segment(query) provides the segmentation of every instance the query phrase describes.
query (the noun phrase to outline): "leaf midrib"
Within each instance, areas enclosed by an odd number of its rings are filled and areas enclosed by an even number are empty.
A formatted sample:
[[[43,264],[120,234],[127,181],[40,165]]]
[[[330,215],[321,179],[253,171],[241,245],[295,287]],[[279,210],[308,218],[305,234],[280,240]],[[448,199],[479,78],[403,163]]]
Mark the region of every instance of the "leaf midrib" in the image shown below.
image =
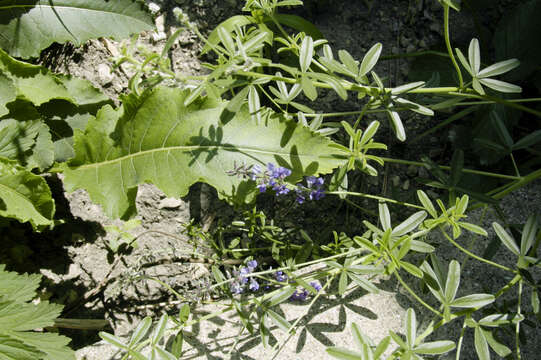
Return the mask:
[[[133,16],[127,15],[120,13],[110,11],[102,10],[91,9],[82,7],[70,6],[53,6],[40,4],[38,5],[32,5],[22,5],[4,6],[0,6],[0,11],[6,11],[10,10],[14,8],[37,8],[42,7],[54,9],[67,10],[75,11],[80,10],[90,11],[108,14],[112,15],[125,17],[129,19],[134,19],[142,23],[149,25],[148,23]]]
[[[128,154],[118,158],[110,160],[107,160],[90,164],[86,164],[73,167],[79,169],[92,168],[124,161],[131,158],[163,151],[178,150],[186,152],[193,150],[206,149],[210,150],[217,149],[221,149],[240,152],[244,151],[254,153],[274,155],[282,155],[293,156],[298,158],[314,156],[320,158],[333,158],[333,156],[325,155],[321,155],[317,156],[308,154],[300,154],[292,155],[286,152],[269,151],[251,147],[225,146],[218,146],[214,145],[210,146],[192,145],[194,146],[178,146],[146,150],[135,153]]]

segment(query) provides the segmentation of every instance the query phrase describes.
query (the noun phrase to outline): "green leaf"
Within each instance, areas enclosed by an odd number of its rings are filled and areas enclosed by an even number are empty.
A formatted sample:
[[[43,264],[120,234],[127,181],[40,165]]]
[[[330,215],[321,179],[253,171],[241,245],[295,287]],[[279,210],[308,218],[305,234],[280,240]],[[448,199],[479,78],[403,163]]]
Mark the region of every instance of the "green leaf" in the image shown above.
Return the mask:
[[[34,347],[12,338],[4,335],[0,334],[0,360],[30,360],[43,359],[44,353]]]
[[[299,55],[299,62],[302,73],[307,72],[311,64],[313,57],[314,47],[313,40],[310,36],[306,36],[303,40],[301,44]]]
[[[438,217],[437,212],[433,204],[428,196],[425,192],[421,190],[417,190],[417,195],[420,201],[423,206],[433,218],[437,218]]]
[[[497,236],[508,249],[513,253],[518,256],[520,255],[520,251],[516,243],[512,237],[508,234],[502,226],[495,222],[492,223],[492,224]]]
[[[423,222],[427,215],[426,211],[421,210],[413,214],[392,230],[392,236],[396,236],[399,237],[404,235],[414,230]]]
[[[165,350],[159,347],[157,347],[155,348],[161,359],[162,360],[178,360],[178,356],[176,356]]]
[[[454,300],[459,287],[460,281],[460,265],[457,260],[452,260],[450,264],[445,286],[445,292],[444,292],[446,303],[450,303]]]
[[[362,60],[359,73],[359,77],[366,76],[374,67],[379,59],[382,49],[382,43],[377,43],[373,45],[365,55]]]
[[[480,56],[480,50],[479,43],[478,39],[474,38],[473,38],[470,43],[468,53],[468,58],[473,74],[472,76],[476,76],[479,72],[481,63]]]
[[[206,43],[201,52],[202,55],[206,53],[211,50],[215,46],[219,44],[220,38],[218,31],[219,28],[223,28],[226,32],[230,33],[234,31],[237,26],[241,28],[249,24],[254,23],[254,18],[250,16],[238,15],[229,18],[221,23],[209,34],[207,43]]]
[[[0,117],[6,115],[9,111],[6,104],[15,100],[17,95],[16,94],[16,89],[14,85],[12,80],[0,70]]]
[[[50,190],[46,182],[42,177],[35,175],[19,166],[16,161],[0,158],[0,205],[0,216],[14,218],[21,222],[30,222],[34,229],[40,231],[43,227],[54,225],[53,218],[55,207]]]
[[[118,39],[127,38],[132,34],[153,29],[153,22],[151,16],[145,9],[143,3],[139,1],[125,0],[106,1],[100,0],[57,0],[53,2],[46,0],[19,0],[17,1],[5,1],[0,10],[0,31],[3,35],[0,39],[0,47],[7,50],[12,56],[26,58],[38,56],[41,50],[55,42],[59,43],[72,42],[79,46],[91,38],[110,37]]]
[[[291,295],[297,290],[291,286],[288,285],[279,290],[277,294],[273,295],[269,300],[268,306],[271,307],[279,304],[289,299]]]
[[[488,236],[488,233],[481,227],[477,225],[469,223],[463,222],[459,222],[458,225],[463,228],[474,233],[484,236]]]
[[[485,336],[482,330],[479,326],[475,326],[474,339],[474,343],[477,355],[478,355],[479,360],[490,360],[490,356],[488,344]]]
[[[27,159],[27,163],[26,167],[29,169],[38,168],[41,172],[48,168],[52,165],[55,159],[54,145],[52,139],[49,127],[45,124],[41,123],[39,128],[34,147],[33,147],[31,156]]]
[[[533,132],[532,132],[516,142],[513,146],[513,150],[517,150],[526,148],[538,143],[541,142],[541,130],[537,130]]]
[[[342,360],[364,360],[364,359],[360,353],[345,348],[339,347],[327,347],[326,350],[327,353],[334,358]]]
[[[427,116],[434,116],[434,112],[433,110],[429,108],[411,101],[401,98],[395,98],[394,101],[395,103],[405,107],[414,112]]]
[[[379,359],[383,354],[386,350],[390,344],[391,337],[389,336],[384,337],[377,346],[374,352],[374,359]]]
[[[410,263],[404,261],[400,261],[400,266],[406,270],[406,271],[415,276],[419,278],[423,278],[423,272],[416,266]]]
[[[455,349],[456,345],[453,341],[443,340],[441,341],[437,341],[425,343],[419,345],[414,348],[414,353],[425,354],[430,355],[443,354]]]
[[[354,273],[348,271],[348,275],[351,279],[356,284],[365,290],[371,293],[377,294],[379,293],[379,289],[372,283],[368,280]]]
[[[422,253],[431,253],[435,251],[435,249],[432,245],[428,244],[423,241],[416,240],[412,240],[411,243],[411,250]]]
[[[374,346],[373,342],[370,338],[363,334],[360,328],[356,323],[352,323],[351,327],[351,331],[353,335],[355,341],[357,345],[357,347],[362,348],[363,345]]]
[[[339,50],[338,53],[339,59],[354,76],[357,76],[358,72],[359,72],[358,63],[346,50]]]
[[[396,87],[391,90],[391,94],[394,95],[398,95],[402,94],[407,93],[413,90],[424,86],[426,82],[422,81],[417,81],[419,82],[415,82],[406,84]]]
[[[301,17],[296,15],[284,14],[275,13],[273,16],[280,23],[287,26],[297,30],[305,33],[310,36],[315,40],[323,39],[324,37],[318,28],[312,23]]]
[[[5,271],[5,265],[0,264],[0,301],[13,301],[19,303],[23,303],[32,300],[35,296],[36,292],[41,280],[41,275],[37,274],[27,275],[29,274],[18,274],[14,272],[9,272]]]
[[[136,186],[145,182],[152,182],[170,197],[181,197],[186,195],[190,186],[197,181],[205,182],[216,188],[220,197],[238,203],[252,200],[258,191],[248,181],[226,174],[237,164],[274,163],[292,169],[291,182],[298,181],[303,176],[329,173],[346,161],[338,151],[330,147],[332,142],[297,123],[286,119],[279,115],[266,112],[261,126],[250,121],[250,115],[245,106],[240,108],[226,125],[220,122],[220,116],[229,103],[211,99],[199,99],[186,108],[183,103],[188,93],[179,89],[157,87],[138,98],[132,95],[125,98],[123,110],[116,111],[106,105],[88,125],[85,133],[76,132],[75,139],[76,156],[65,169],[65,186],[69,192],[81,187],[87,190],[94,201],[103,206],[105,213],[112,218],[133,215]]]
[[[334,91],[339,95],[341,99],[346,100],[348,96],[347,92],[341,83],[334,77],[327,74],[321,73],[315,73],[311,72],[308,76],[315,78],[324,82],[333,88]]]
[[[479,82],[488,87],[494,90],[504,93],[518,93],[522,92],[522,88],[519,86],[502,81],[494,79],[488,78],[481,78],[483,79],[479,79]]]
[[[478,308],[482,307],[491,303],[495,301],[494,295],[490,294],[474,294],[470,295],[455,299],[450,305],[453,307],[466,308]]]
[[[249,86],[248,101],[248,105],[249,111],[251,115],[252,121],[259,125],[260,123],[261,125],[261,110],[260,100],[257,89],[253,86]]]
[[[279,328],[285,332],[288,332],[291,327],[291,324],[284,318],[280,315],[273,311],[274,310],[267,309],[267,314]]]
[[[388,110],[386,112],[391,122],[391,124],[392,128],[396,135],[398,140],[402,141],[406,141],[406,136],[403,124],[398,113],[396,111]]]
[[[130,338],[129,345],[129,347],[132,347],[140,342],[145,336],[150,328],[152,324],[152,318],[148,316],[146,316],[137,326]]]
[[[348,285],[348,274],[345,270],[340,273],[338,291],[339,295],[344,295],[345,291],[346,292]]]
[[[416,318],[414,310],[410,307],[406,312],[405,324],[406,332],[406,342],[408,346],[409,349],[412,349],[414,346],[416,338],[416,328],[417,330]]]
[[[221,26],[217,27],[218,36],[220,40],[226,49],[228,53],[232,55],[233,57],[236,51],[235,43],[229,32],[224,28],[224,27]]]
[[[24,161],[26,157],[26,153],[30,150],[35,143],[35,139],[40,131],[42,125],[39,120],[25,121],[18,121],[14,119],[3,119],[0,123],[0,156],[14,160]]]
[[[8,334],[13,338],[23,342],[27,345],[31,345],[47,355],[42,357],[45,360],[75,360],[75,353],[70,349],[68,345],[71,340],[67,337],[52,333],[20,332],[13,332]]]
[[[522,255],[526,255],[532,246],[536,238],[538,227],[537,219],[535,215],[530,215],[528,218],[526,223],[523,228],[521,239],[521,245],[520,252]]]
[[[512,352],[508,347],[502,344],[495,339],[491,331],[486,330],[482,328],[481,329],[489,345],[500,357],[504,358],[511,354]]]
[[[392,227],[391,223],[391,219],[389,210],[387,206],[384,202],[380,202],[378,205],[379,211],[379,219],[383,230],[385,231],[391,228]]]
[[[303,91],[306,96],[312,101],[316,100],[318,94],[316,89],[309,77],[303,75],[301,78],[301,82],[300,83]]]
[[[128,349],[128,346],[123,343],[122,340],[111,334],[104,332],[99,332],[99,334],[100,338],[118,348],[126,350]]]
[[[152,335],[152,343],[154,344],[158,344],[161,339],[163,338],[168,320],[168,316],[165,312],[160,318]]]
[[[520,61],[516,59],[510,59],[508,60],[502,61],[489,66],[478,73],[477,76],[479,79],[484,78],[496,76],[507,72],[512,70],[520,65]]]
[[[460,49],[456,48],[455,51],[459,60],[462,65],[468,72],[472,77],[475,77],[475,73],[473,72],[471,67],[468,61],[463,54]]]

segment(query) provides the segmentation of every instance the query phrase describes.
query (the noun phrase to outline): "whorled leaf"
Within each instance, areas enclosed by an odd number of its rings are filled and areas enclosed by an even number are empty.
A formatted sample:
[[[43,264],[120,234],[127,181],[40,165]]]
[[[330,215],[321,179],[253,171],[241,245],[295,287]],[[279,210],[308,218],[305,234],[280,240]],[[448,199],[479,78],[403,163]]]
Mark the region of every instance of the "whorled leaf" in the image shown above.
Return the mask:
[[[39,230],[47,226],[54,225],[53,218],[55,207],[50,190],[46,182],[42,177],[35,175],[18,165],[16,161],[0,158],[0,216],[17,219],[21,222],[30,222],[35,230]]]
[[[90,39],[102,37],[125,38],[133,34],[154,28],[150,14],[145,10],[143,2],[138,0],[117,0],[113,1],[99,0],[3,0],[0,7],[0,33],[4,36],[0,37],[0,47],[7,50],[12,56],[26,58],[39,56],[40,51],[55,42],[59,43],[72,42],[79,45]]]
[[[106,214],[112,217],[132,216],[137,185],[147,182],[153,183],[172,198],[186,195],[190,186],[197,182],[205,182],[216,188],[220,196],[234,202],[251,201],[256,192],[254,184],[235,176],[230,176],[226,173],[233,169],[235,164],[261,164],[274,163],[292,170],[291,180],[295,181],[306,175],[328,173],[345,162],[338,151],[329,146],[332,142],[297,123],[268,112],[262,115],[262,125],[258,126],[251,119],[247,106],[243,106],[224,123],[219,120],[229,103],[211,99],[199,99],[186,107],[183,102],[190,92],[175,89],[159,87],[137,98],[134,94],[124,98],[123,109],[115,110],[108,106],[104,107],[89,124],[85,132],[76,131],[75,142],[76,157],[65,169],[65,185],[68,192],[82,187],[87,190],[94,201],[102,205]]]

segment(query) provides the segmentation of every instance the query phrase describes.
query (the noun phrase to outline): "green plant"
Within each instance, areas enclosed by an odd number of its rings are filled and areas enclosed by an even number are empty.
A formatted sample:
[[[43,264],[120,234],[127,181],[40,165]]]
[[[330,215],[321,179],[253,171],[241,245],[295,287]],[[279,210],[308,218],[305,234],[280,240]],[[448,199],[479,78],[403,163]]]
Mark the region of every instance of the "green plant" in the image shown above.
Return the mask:
[[[104,332],[101,337],[124,351],[124,359],[171,358],[182,356],[181,338],[186,327],[235,310],[242,324],[239,335],[258,332],[264,345],[269,346],[273,325],[285,332],[288,340],[300,325],[302,316],[290,324],[274,307],[290,299],[314,302],[336,283],[339,297],[355,286],[376,294],[379,290],[372,280],[377,276],[393,277],[433,317],[424,331],[418,335],[414,310],[406,311],[406,341],[393,332],[374,350],[370,340],[353,327],[361,353],[331,347],[328,352],[341,358],[359,359],[380,358],[392,340],[397,346],[388,358],[419,358],[423,355],[440,354],[456,349],[459,359],[466,328],[474,328],[474,344],[480,360],[489,358],[489,347],[503,357],[513,353],[486,328],[509,330],[515,334],[515,357],[520,358],[520,323],[539,314],[538,282],[527,269],[540,266],[536,251],[540,237],[535,216],[525,222],[520,249],[501,225],[493,225],[500,239],[519,259],[514,268],[478,255],[460,243],[464,234],[485,238],[489,233],[480,226],[464,220],[473,208],[495,206],[503,196],[541,177],[539,168],[522,175],[512,151],[527,149],[539,140],[538,131],[515,142],[497,115],[492,130],[499,134],[514,165],[515,175],[466,169],[463,151],[455,151],[448,167],[424,158],[420,161],[382,157],[381,152],[392,148],[394,141],[381,142],[380,122],[371,118],[381,113],[399,142],[408,143],[407,128],[403,121],[404,113],[434,116],[435,112],[466,105],[501,105],[537,116],[541,114],[499,93],[518,93],[522,88],[493,78],[517,67],[517,59],[504,60],[481,70],[479,41],[472,39],[467,58],[450,43],[449,9],[460,10],[459,1],[441,0],[447,63],[458,82],[448,86],[417,81],[389,88],[375,71],[384,46],[375,43],[359,61],[344,49],[335,52],[314,26],[300,17],[279,13],[282,7],[301,5],[303,1],[247,0],[243,10],[251,15],[230,17],[205,37],[180,9],[175,13],[179,21],[206,43],[202,53],[209,53],[208,75],[189,76],[175,73],[166,54],[182,30],[173,34],[159,55],[128,44],[114,64],[124,64],[135,73],[120,106],[115,108],[84,83],[54,75],[4,55],[6,88],[17,89],[16,97],[7,90],[2,111],[9,116],[35,114],[43,134],[32,128],[33,122],[23,123],[29,129],[22,131],[19,123],[2,120],[22,149],[6,156],[11,173],[25,175],[11,179],[11,191],[24,195],[32,191],[18,186],[31,180],[43,186],[44,195],[22,208],[9,194],[0,193],[9,210],[1,215],[32,222],[36,229],[52,225],[53,203],[42,178],[29,170],[62,172],[67,190],[85,189],[110,217],[128,219],[134,215],[137,186],[150,181],[170,196],[183,197],[194,183],[205,182],[216,189],[219,197],[240,208],[249,206],[240,219],[208,232],[190,222],[185,230],[194,240],[194,258],[199,245],[210,247],[216,254],[201,257],[210,264],[214,283],[201,291],[218,293],[231,301],[214,313],[189,319],[189,306],[185,303],[178,318],[163,315],[151,337],[144,338],[153,321],[146,317],[127,343]],[[350,235],[332,230],[333,240],[312,237],[306,230],[285,223],[288,211],[333,195],[375,217],[361,220],[367,231]],[[352,190],[353,179],[366,175],[376,177],[385,163],[427,167],[437,179],[424,181],[449,196],[447,203],[436,197],[436,207],[425,191],[417,190],[417,203]],[[461,263],[453,259],[445,267],[428,237],[437,233],[467,257],[512,275],[512,280],[495,293],[476,293],[457,297],[461,280]],[[79,121],[64,120],[73,131],[57,137],[57,147],[40,117],[46,105],[59,99],[77,108],[88,105]],[[350,96],[360,100],[358,111],[321,114],[311,108],[324,89],[346,101]],[[459,319],[464,326],[456,341],[423,341],[437,329]],[[270,218],[253,205],[258,192],[273,198],[286,215]],[[33,72],[35,80],[59,85],[47,95],[27,87],[16,69]],[[464,174],[496,178],[497,187],[479,192],[468,187],[463,180]],[[533,314],[522,314],[523,286],[531,287]],[[377,215],[350,200],[357,197],[377,201]],[[515,308],[499,303],[518,283]],[[141,275],[141,279],[154,280],[172,292],[183,303],[188,299],[160,280]],[[73,135],[73,153],[55,151]],[[411,284],[429,290],[435,299],[426,300]],[[319,270],[299,275],[299,270],[318,264]],[[177,341],[170,346],[161,340],[171,333]],[[405,215],[391,212],[391,205],[405,209]],[[277,342],[270,351],[276,356],[283,348]],[[63,113],[57,103],[47,114]],[[42,146],[53,154],[42,160]],[[473,80],[464,79],[461,64]],[[459,113],[445,124],[466,116]],[[278,266],[264,271],[261,264]],[[44,202],[49,212],[38,212]],[[19,113],[13,104],[26,107]]]
[[[59,317],[62,309],[61,305],[51,304],[46,301],[32,302],[36,297],[36,291],[41,279],[41,275],[22,275],[12,272],[7,272],[4,265],[0,265],[0,358],[4,359],[31,360],[41,359],[46,360],[67,360],[75,359],[75,354],[67,345],[71,339],[54,333],[37,330],[53,326],[55,319]]]

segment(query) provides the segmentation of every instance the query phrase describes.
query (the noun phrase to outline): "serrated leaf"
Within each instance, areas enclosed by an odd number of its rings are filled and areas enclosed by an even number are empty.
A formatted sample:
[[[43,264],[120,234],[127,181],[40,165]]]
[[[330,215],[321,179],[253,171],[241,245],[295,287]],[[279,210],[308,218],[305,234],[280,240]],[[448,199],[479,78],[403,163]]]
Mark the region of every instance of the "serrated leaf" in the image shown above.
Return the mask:
[[[132,34],[153,29],[152,17],[145,9],[142,2],[129,0],[101,1],[77,0],[57,0],[53,2],[46,0],[19,0],[17,1],[6,1],[0,9],[0,31],[3,35],[0,40],[0,47],[8,50],[12,56],[26,58],[38,56],[41,50],[55,42],[59,43],[72,42],[79,46],[91,38],[110,37],[118,39],[127,38]]]
[[[5,265],[0,264],[0,301],[13,301],[19,303],[27,302],[33,299],[41,280],[41,275],[37,274],[17,274],[19,273],[5,271]]]
[[[6,104],[15,100],[17,95],[16,94],[16,89],[13,83],[13,81],[0,70],[0,117],[6,115],[9,111]]]
[[[359,77],[366,76],[374,67],[379,59],[382,49],[382,43],[377,43],[373,45],[365,55],[362,60],[359,73]]]
[[[123,111],[116,111],[106,107],[89,124],[85,133],[77,132],[75,136],[76,157],[65,170],[65,186],[69,192],[81,187],[87,190],[94,201],[103,206],[105,213],[112,218],[133,215],[136,186],[145,182],[152,182],[170,197],[183,197],[194,182],[203,181],[216,188],[220,197],[236,202],[250,201],[258,191],[245,180],[227,174],[236,164],[273,163],[292,169],[291,181],[299,180],[304,175],[314,175],[328,173],[345,162],[338,151],[331,148],[331,141],[277,114],[266,115],[261,126],[247,121],[250,115],[245,106],[240,108],[226,124],[220,123],[220,116],[229,103],[207,98],[197,100],[187,108],[182,103],[188,93],[179,89],[157,87],[138,98],[134,94],[125,98]]]
[[[0,334],[0,360],[34,360],[43,358],[44,353],[38,349],[32,346],[25,344],[22,342],[7,336]]]
[[[479,82],[488,87],[494,90],[504,93],[518,93],[522,92],[522,88],[519,86],[502,81],[494,79],[488,78],[481,78],[483,79],[479,79]]]
[[[23,162],[27,156],[26,153],[34,146],[36,137],[38,136],[42,126],[41,122],[37,120],[25,121],[20,121],[13,119],[3,119],[0,123],[0,156],[6,158]]]
[[[71,340],[68,337],[59,335],[55,333],[18,332],[14,332],[7,334],[12,337],[29,345],[33,346],[46,354],[45,356],[38,358],[46,360],[75,360],[75,352],[67,346]]]
[[[0,216],[14,218],[21,222],[30,222],[35,230],[39,230],[43,228],[54,224],[53,218],[55,207],[50,190],[46,182],[42,177],[35,175],[19,166],[16,161],[0,158],[0,201],[3,206],[0,207]]]
[[[505,73],[512,70],[520,65],[520,61],[516,59],[510,59],[508,60],[502,61],[489,66],[479,72],[477,75],[478,79],[495,76]]]
[[[38,168],[41,172],[48,168],[52,165],[55,159],[54,145],[52,139],[49,127],[45,124],[41,123],[39,128],[34,147],[32,148],[32,152],[31,156],[27,159],[27,163],[26,167],[29,169]]]

